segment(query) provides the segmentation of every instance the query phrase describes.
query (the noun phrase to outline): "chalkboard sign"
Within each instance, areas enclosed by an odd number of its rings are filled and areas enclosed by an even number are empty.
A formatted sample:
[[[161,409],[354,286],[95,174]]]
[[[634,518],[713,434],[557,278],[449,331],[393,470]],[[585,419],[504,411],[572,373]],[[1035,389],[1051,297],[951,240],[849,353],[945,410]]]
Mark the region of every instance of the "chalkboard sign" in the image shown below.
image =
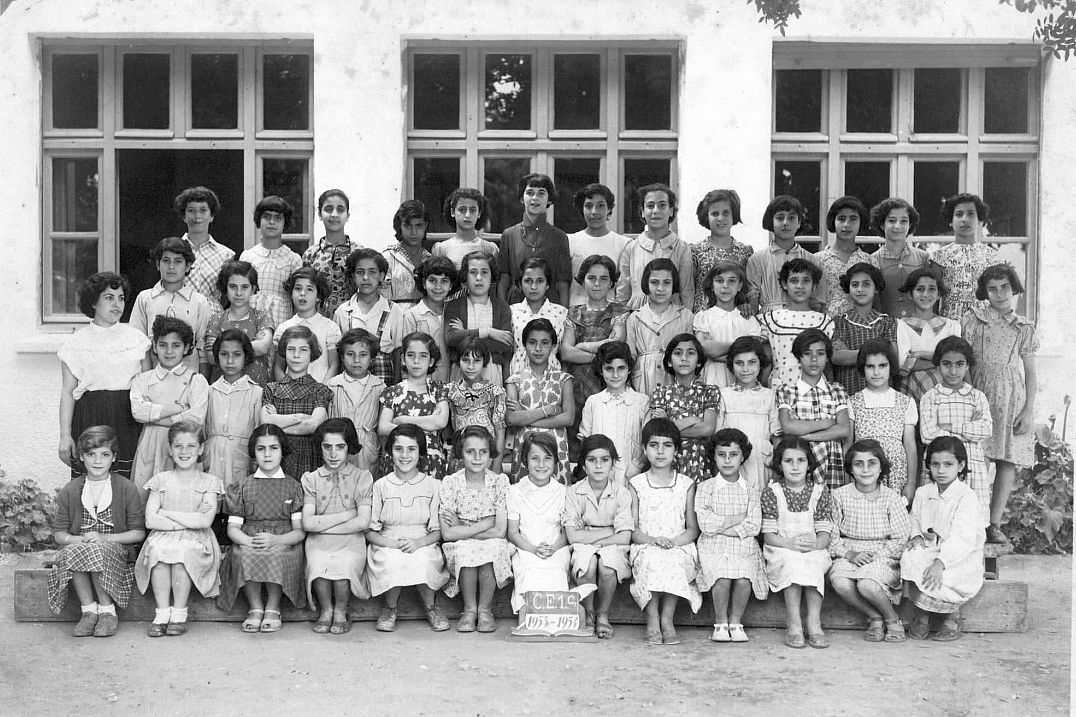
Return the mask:
[[[518,626],[512,630],[509,636],[509,640],[532,641],[596,641],[593,630],[585,627],[585,611],[580,600],[594,590],[594,586],[588,585],[579,589],[567,591],[529,591],[524,594],[524,604],[520,609],[518,615]]]

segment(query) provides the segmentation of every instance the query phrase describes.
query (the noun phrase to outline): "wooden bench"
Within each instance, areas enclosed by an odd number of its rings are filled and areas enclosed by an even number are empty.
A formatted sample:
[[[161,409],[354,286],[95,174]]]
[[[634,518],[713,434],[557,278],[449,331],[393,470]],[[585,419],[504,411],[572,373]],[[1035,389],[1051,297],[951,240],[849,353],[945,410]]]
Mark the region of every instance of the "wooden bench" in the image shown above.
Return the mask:
[[[1021,582],[992,580],[985,583],[980,593],[961,609],[965,630],[971,632],[1023,632],[1027,630],[1027,585]],[[76,621],[79,617],[78,605],[71,590],[65,609],[57,616],[48,608],[47,593],[48,568],[15,570],[14,610],[17,621]],[[833,590],[827,590],[822,615],[823,626],[832,629],[865,629],[866,618],[845,604]],[[744,616],[744,624],[750,628],[783,627],[785,623],[783,600],[780,595],[771,595],[765,602],[751,600]],[[246,601],[240,596],[231,611],[220,610],[212,599],[205,599],[194,592],[189,603],[190,619],[198,621],[237,622],[245,618]],[[639,624],[646,620],[629,593],[625,584],[618,591],[610,616],[612,623]],[[118,611],[122,621],[150,621],[155,613],[152,595],[139,595],[136,590],[127,609]],[[711,602],[707,597],[699,613],[693,615],[682,600],[676,616],[677,625],[707,627],[714,622]],[[404,590],[398,606],[398,618],[403,619],[425,620],[425,614],[413,591]],[[377,619],[381,606],[381,600],[351,600],[350,612],[353,620],[372,621]],[[493,608],[497,618],[514,618],[509,602],[510,589],[497,591]],[[314,618],[313,611],[287,606],[281,618],[286,621],[308,621]],[[441,594],[437,599],[447,616],[454,619],[459,616],[461,604],[460,598],[450,599]],[[902,604],[905,619],[910,617],[910,603],[906,599]]]
[[[998,564],[998,556],[1012,554],[1014,549],[1011,543],[987,543],[984,547],[984,577],[988,580],[998,580],[1000,576]]]

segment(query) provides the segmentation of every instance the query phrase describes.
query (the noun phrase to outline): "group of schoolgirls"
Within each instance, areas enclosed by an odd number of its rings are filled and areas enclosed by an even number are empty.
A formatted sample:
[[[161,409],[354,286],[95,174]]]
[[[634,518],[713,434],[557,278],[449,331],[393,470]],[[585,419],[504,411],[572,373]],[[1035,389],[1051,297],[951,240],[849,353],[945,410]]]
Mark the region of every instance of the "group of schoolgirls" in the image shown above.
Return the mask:
[[[245,632],[279,631],[281,598],[317,607],[314,632],[348,632],[347,599],[384,596],[378,630],[393,630],[400,588],[415,585],[434,630],[449,628],[434,594],[463,595],[460,631],[493,631],[492,593],[515,575],[514,608],[527,590],[595,584],[598,595],[586,598],[587,623],[599,637],[612,637],[608,614],[617,582],[633,575],[631,594],[646,612],[648,643],[679,643],[671,618],[681,596],[697,611],[703,589],[714,593],[716,642],[745,642],[741,617],[751,592],[761,600],[771,588],[785,594],[789,647],[828,646],[819,617],[826,570],[836,591],[870,618],[867,640],[902,641],[905,632],[895,612],[902,575],[919,611],[908,635],[926,638],[930,611],[948,615],[934,639],[959,638],[958,609],[981,585],[984,513],[995,533],[1031,421],[1034,327],[1011,310],[1020,282],[1008,266],[991,263],[967,284],[987,209],[977,197],[957,194],[944,205],[957,241],[924,260],[907,242],[919,216],[904,200],[886,200],[872,210],[845,196],[828,213],[835,244],[812,256],[795,243],[806,213],[792,196],[773,199],[763,218],[775,241],[758,254],[730,237],[741,208],[734,190],[714,190],[700,202],[697,217],[712,235],[689,246],[668,229],[676,213],[676,193],[661,184],[644,187],[638,199],[647,230],[630,242],[607,229],[614,196],[604,185],[588,185],[574,198],[588,228],[567,238],[544,220],[556,191],[548,177],[530,174],[519,183],[525,221],[506,230],[499,247],[480,238],[486,202],[477,190],[456,189],[444,207],[457,232],[428,253],[421,247],[429,217],[420,202],[404,202],[393,221],[400,243],[381,253],[359,247],[343,233],[348,206],[342,191],[325,192],[318,203],[327,234],[279,284],[296,314],[278,325],[269,312],[281,302],[262,285],[253,262],[225,261],[217,275],[222,311],[205,321],[220,333],[196,335],[197,292],[183,292],[195,261],[188,238],[163,240],[155,253],[162,282],[139,296],[153,340],[121,323],[127,285],[117,274],[97,274],[83,285],[79,305],[94,320],[62,351],[61,456],[86,474],[64,488],[55,528],[62,549],[49,590],[57,611],[73,583],[84,612],[75,634],[114,634],[116,603],[125,606],[132,582],[153,587],[158,609],[149,634],[183,634],[190,586],[230,608],[240,588],[249,603]],[[117,377],[130,369],[130,416],[142,424],[129,482],[109,470],[123,467],[125,418],[116,407]],[[291,208],[269,197],[254,212],[266,255],[273,259]],[[232,544],[223,562],[211,526],[222,495]],[[855,236],[868,220],[886,240],[871,256],[855,247]],[[514,439],[513,459],[499,465],[508,425]],[[150,531],[131,572],[123,548],[141,542]],[[915,490],[921,453],[932,482]],[[987,456],[998,464],[993,492],[986,471]],[[561,302],[581,289],[585,298],[566,309]],[[74,433],[100,415],[105,426]],[[971,375],[995,400],[963,381]],[[798,605],[806,594],[806,635]]]

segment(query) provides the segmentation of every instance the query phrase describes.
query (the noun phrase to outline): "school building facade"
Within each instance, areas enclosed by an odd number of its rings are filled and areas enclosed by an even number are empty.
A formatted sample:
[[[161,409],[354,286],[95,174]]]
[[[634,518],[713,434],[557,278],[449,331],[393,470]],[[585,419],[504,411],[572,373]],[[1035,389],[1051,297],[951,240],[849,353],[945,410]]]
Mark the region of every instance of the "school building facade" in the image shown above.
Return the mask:
[[[680,195],[679,235],[694,242],[707,234],[694,220],[695,203],[711,188],[732,187],[742,196],[744,224],[735,237],[763,248],[762,211],[774,193],[796,194],[809,208],[808,241],[825,242],[825,210],[835,197],[854,193],[869,204],[890,195],[907,197],[923,214],[919,237],[946,240],[940,200],[960,190],[982,194],[993,210],[987,232],[1027,282],[1022,310],[1035,317],[1042,342],[1037,422],[1063,410],[1062,397],[1071,390],[1070,347],[1076,328],[1071,276],[1076,241],[1076,61],[1045,60],[1033,40],[1034,19],[1010,6],[976,0],[861,2],[854,0],[806,0],[783,38],[742,0],[547,0],[543,3],[442,0],[221,2],[214,0],[119,2],[112,0],[12,0],[0,16],[0,200],[8,293],[0,320],[0,383],[6,391],[0,418],[0,465],[10,479],[29,477],[56,487],[67,474],[55,455],[60,378],[56,349],[84,321],[75,302],[76,285],[95,270],[120,270],[141,290],[157,279],[147,255],[156,240],[184,232],[170,201],[185,186],[203,184],[216,190],[224,205],[211,230],[216,239],[238,250],[256,243],[251,211],[262,195],[283,194],[297,209],[287,240],[298,250],[319,237],[315,198],[328,187],[342,188],[352,199],[348,234],[377,249],[392,243],[391,218],[401,199],[416,197],[435,207],[456,185],[480,187],[491,199],[491,233],[519,221],[514,182],[528,170],[551,174],[562,191],[550,219],[569,232],[583,227],[569,200],[574,187],[600,179],[617,193],[613,230],[633,234],[641,230],[632,190],[651,181],[668,181]],[[437,218],[429,229],[434,238],[449,228]]]

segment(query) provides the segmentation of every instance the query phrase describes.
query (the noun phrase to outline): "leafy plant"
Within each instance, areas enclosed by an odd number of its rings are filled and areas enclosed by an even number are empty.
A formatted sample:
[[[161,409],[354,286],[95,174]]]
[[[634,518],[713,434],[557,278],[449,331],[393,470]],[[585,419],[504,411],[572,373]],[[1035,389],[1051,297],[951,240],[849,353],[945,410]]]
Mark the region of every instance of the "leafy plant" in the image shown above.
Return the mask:
[[[14,483],[0,480],[0,514],[3,518],[0,522],[0,547],[22,552],[51,546],[52,536],[50,517],[55,509],[55,502],[51,496],[43,492],[33,480],[24,479]],[[4,472],[0,471],[1,479]]]
[[[784,36],[790,17],[800,18],[801,13],[799,0],[747,0],[748,4],[754,4],[760,17],[759,22],[771,22],[780,33]]]
[[[1028,554],[1067,554],[1073,551],[1073,456],[1070,447],[1052,432],[1053,417],[1050,426],[1044,425],[1036,433],[1036,466],[1018,473],[1016,484],[1007,507],[1003,530],[1011,539],[1017,552]]]
[[[999,0],[1003,4],[1011,4],[1020,12],[1031,14],[1040,13],[1036,19],[1035,38],[1043,42],[1044,50],[1056,58],[1068,60],[1072,54],[1076,52],[1076,0]]]

